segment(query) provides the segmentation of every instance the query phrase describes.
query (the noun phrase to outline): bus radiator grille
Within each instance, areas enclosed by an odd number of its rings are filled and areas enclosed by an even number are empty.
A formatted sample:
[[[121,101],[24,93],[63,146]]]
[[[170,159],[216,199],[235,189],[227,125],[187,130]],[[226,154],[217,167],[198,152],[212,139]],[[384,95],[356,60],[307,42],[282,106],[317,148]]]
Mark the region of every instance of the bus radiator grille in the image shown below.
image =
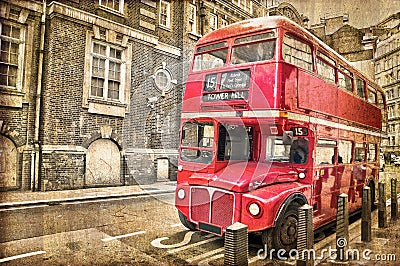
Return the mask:
[[[197,187],[191,189],[191,217],[193,221],[209,223],[223,227],[231,225],[233,221],[234,200],[234,196],[225,192],[212,189],[202,188]],[[210,215],[210,209],[211,211],[211,218]],[[212,199],[212,202],[209,200]]]
[[[215,191],[212,198],[212,217],[211,222],[212,224],[216,224],[224,227],[232,224],[232,218],[234,207],[233,205],[234,203],[233,195],[225,193],[219,191]]]
[[[203,188],[192,188],[191,191],[192,195],[191,196],[191,216],[192,220],[199,222],[199,221],[208,223],[209,221],[210,204],[209,200],[210,198],[208,190]]]

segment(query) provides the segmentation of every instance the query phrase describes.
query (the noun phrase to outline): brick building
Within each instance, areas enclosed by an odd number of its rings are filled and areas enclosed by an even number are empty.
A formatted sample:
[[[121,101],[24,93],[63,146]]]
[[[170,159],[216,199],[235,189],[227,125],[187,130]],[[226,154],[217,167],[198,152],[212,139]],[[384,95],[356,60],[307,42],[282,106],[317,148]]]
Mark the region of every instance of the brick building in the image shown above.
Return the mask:
[[[49,1],[43,5],[42,1],[1,1],[1,38],[0,123],[1,127],[0,144],[1,149],[0,164],[1,189],[12,189],[53,190],[155,182],[154,165],[158,157],[173,159],[176,155],[176,142],[179,123],[179,115],[177,107],[182,95],[182,77],[181,60],[183,43],[181,26],[183,1],[88,1]]]

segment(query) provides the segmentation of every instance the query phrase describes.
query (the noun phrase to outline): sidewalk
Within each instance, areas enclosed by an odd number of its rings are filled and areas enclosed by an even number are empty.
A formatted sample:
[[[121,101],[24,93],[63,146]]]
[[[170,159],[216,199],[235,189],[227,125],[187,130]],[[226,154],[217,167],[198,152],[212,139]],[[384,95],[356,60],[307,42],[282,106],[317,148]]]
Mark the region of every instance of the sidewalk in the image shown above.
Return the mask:
[[[18,191],[0,192],[0,209],[12,208],[13,207],[28,206],[46,204],[58,204],[62,202],[85,201],[98,199],[117,198],[137,196],[152,195],[175,192],[176,181],[169,181],[165,182],[158,182],[153,184],[143,185],[122,186],[112,187],[90,188],[73,190],[51,191],[42,192]]]
[[[377,209],[372,212],[371,219],[371,242],[365,242],[361,241],[361,219],[349,225],[349,238],[348,243],[345,243],[346,248],[349,259],[345,262],[336,261],[328,257],[329,248],[336,249],[336,234],[331,235],[314,245],[314,249],[318,251],[320,255],[324,249],[326,250],[325,257],[326,258],[316,261],[317,265],[400,265],[400,212],[397,219],[391,219],[390,206],[390,200],[386,201],[387,219],[387,228],[378,228],[378,211]]]

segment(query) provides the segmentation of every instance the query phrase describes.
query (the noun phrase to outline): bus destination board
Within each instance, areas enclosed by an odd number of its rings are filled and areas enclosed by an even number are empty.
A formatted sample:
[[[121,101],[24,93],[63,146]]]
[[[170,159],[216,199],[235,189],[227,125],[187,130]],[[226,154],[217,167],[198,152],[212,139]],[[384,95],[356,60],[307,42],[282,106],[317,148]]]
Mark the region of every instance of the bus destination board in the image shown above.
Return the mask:
[[[202,96],[203,103],[204,102],[209,102],[224,101],[243,100],[247,100],[248,98],[248,91],[234,91],[230,92],[223,92],[206,94]]]
[[[239,71],[234,71],[226,72],[222,73],[221,78],[221,85],[220,89],[223,90],[239,90],[246,89],[249,87],[250,81],[250,70],[237,70]]]

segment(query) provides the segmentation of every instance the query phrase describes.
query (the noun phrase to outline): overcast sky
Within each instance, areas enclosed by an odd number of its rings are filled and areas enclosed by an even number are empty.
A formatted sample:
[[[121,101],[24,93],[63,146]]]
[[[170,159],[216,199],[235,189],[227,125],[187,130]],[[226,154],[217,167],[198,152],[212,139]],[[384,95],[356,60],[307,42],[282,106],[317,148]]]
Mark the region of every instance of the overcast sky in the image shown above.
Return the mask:
[[[400,0],[326,0],[284,0],[291,4],[302,14],[306,15],[310,19],[310,23],[313,24],[319,23],[319,18],[332,14],[349,13],[349,24],[358,28],[367,27],[373,25],[375,25],[392,14],[400,12]]]

